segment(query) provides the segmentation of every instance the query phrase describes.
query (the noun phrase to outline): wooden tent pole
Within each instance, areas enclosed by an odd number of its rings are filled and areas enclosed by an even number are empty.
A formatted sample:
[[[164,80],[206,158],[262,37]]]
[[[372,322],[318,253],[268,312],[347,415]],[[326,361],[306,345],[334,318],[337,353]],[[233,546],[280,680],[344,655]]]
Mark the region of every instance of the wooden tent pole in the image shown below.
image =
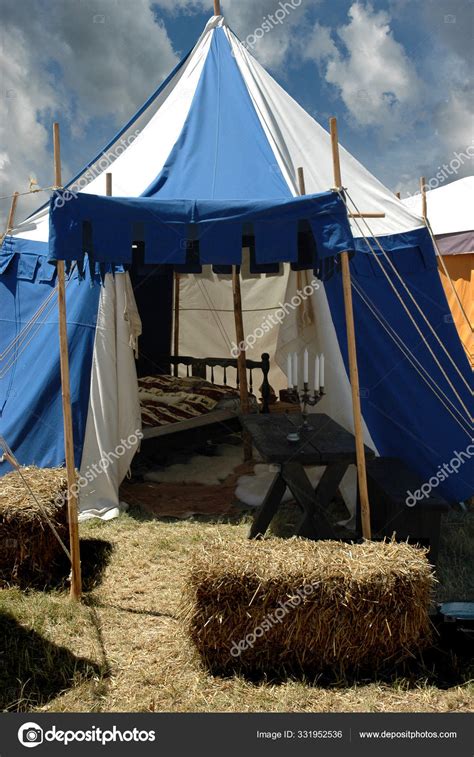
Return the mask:
[[[173,343],[173,353],[174,357],[179,357],[179,346],[180,324],[180,274],[175,272],[173,275],[174,285],[174,320]],[[178,376],[178,366],[174,364],[173,369],[174,376]]]
[[[14,221],[16,209],[17,201],[18,201],[19,193],[15,192],[12,197],[12,199],[6,227],[5,232],[1,235],[0,240],[0,244],[2,243],[4,238],[11,232],[14,226]]]
[[[345,311],[352,399],[359,489],[361,512],[362,531],[365,539],[371,539],[371,525],[364,445],[362,416],[360,402],[359,381],[356,346],[350,270],[348,252],[344,251],[340,256],[341,261]],[[330,118],[330,128],[335,186],[342,191],[342,184],[339,149],[337,122],[337,118]]]
[[[107,174],[106,172],[106,196],[112,197],[112,173],[108,172]]]
[[[249,398],[246,367],[246,351],[240,349],[240,345],[245,343],[242,307],[241,287],[240,276],[237,266],[232,266],[233,301],[236,336],[236,340],[239,350],[237,361],[237,368],[239,380],[240,401],[242,413],[245,415],[249,413],[250,408],[249,403]],[[252,444],[249,436],[244,432],[243,436],[244,446],[244,459],[248,460],[252,459]]]
[[[17,203],[18,202],[19,192],[15,192],[13,195],[10,209],[7,224],[6,235],[13,230]]]
[[[223,15],[221,13],[220,0],[214,0],[214,16],[219,16]]]
[[[420,177],[420,189],[422,201],[422,217],[426,225],[427,215],[427,206],[426,185],[426,181],[425,177]]]
[[[71,560],[71,584],[70,595],[72,599],[79,601],[82,595],[82,587],[78,517],[78,501],[76,485],[72,415],[70,388],[70,379],[66,313],[65,268],[64,260],[59,260],[57,264],[58,294],[60,353],[61,382],[66,464],[68,487],[68,514]],[[54,122],[53,128],[55,187],[59,189],[62,185],[61,169],[59,124]]]
[[[297,170],[298,180],[298,184],[299,192],[301,196],[306,195],[306,189],[304,173],[304,168],[300,166]]]

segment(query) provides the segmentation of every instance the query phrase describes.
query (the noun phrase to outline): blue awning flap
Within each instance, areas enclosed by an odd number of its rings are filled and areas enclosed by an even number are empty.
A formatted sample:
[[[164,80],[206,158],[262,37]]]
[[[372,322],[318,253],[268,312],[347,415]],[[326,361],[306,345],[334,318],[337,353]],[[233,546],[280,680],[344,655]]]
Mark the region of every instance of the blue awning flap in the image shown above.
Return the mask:
[[[83,194],[65,197],[59,191],[50,201],[50,227],[49,260],[82,261],[86,253],[95,263],[126,264],[131,262],[134,225],[140,224],[145,242],[145,259],[147,263],[183,265],[186,261],[186,251],[191,241],[199,240],[200,262],[218,265],[237,265],[241,262],[242,238],[250,224],[254,231],[257,263],[264,264],[298,261],[298,223],[308,221],[316,243],[316,258],[310,267],[317,267],[322,260],[332,257],[346,250],[353,251],[355,247],[345,206],[338,194],[334,192],[281,200],[217,201],[165,200],[153,198],[114,198]]]

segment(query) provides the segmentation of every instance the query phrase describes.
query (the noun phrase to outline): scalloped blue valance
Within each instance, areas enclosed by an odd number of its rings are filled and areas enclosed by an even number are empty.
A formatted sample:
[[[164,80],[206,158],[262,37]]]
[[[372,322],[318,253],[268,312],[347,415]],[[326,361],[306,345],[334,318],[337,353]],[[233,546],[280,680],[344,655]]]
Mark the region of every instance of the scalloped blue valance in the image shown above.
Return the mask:
[[[132,262],[132,242],[140,239],[145,244],[145,262],[155,264],[186,265],[191,244],[197,246],[199,264],[236,265],[241,264],[243,235],[254,235],[256,262],[261,265],[284,262],[298,263],[298,233],[303,222],[311,231],[315,244],[314,260],[308,263],[307,268],[317,268],[322,261],[346,250],[354,251],[354,242],[344,204],[337,193],[333,192],[279,201],[210,201],[162,200],[151,198],[114,198],[83,194],[73,195],[66,191],[56,193],[50,203],[50,227],[49,260],[82,261],[85,255],[97,263],[124,264]]]

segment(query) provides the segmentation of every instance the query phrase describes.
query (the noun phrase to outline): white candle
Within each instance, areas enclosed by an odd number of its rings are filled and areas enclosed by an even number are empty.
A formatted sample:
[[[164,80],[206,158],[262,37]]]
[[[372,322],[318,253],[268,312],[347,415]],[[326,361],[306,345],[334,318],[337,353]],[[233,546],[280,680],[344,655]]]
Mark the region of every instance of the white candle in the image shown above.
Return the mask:
[[[324,389],[325,383],[325,358],[323,352],[320,356],[320,384]]]
[[[292,357],[291,353],[289,353],[287,359],[287,371],[288,387],[291,388],[292,386]]]
[[[315,365],[314,384],[314,388],[315,392],[319,392],[320,386],[320,359],[318,354],[315,359]]]
[[[293,385],[294,387],[298,387],[298,356],[296,352],[293,355]]]
[[[309,381],[309,356],[308,351],[309,350],[305,349],[304,354],[304,375],[303,380],[306,385]]]

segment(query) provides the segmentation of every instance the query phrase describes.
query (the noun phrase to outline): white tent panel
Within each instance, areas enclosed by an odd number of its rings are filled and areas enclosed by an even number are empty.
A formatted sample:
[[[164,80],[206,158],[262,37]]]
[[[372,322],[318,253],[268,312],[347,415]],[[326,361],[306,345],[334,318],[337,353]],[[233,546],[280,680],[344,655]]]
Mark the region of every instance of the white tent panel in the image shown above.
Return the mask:
[[[427,191],[426,195],[427,201],[427,213],[430,224],[435,235],[452,234],[474,230],[474,176],[469,176]],[[422,210],[422,199],[421,192],[403,199],[403,204],[414,213],[421,214]]]
[[[213,275],[211,267],[205,266],[203,275],[189,275],[181,277],[180,286],[180,304],[179,351],[181,355],[190,355],[198,357],[217,357],[228,358],[237,356],[232,350],[235,343],[235,326],[231,277]],[[286,378],[273,358],[275,354],[279,327],[278,322],[261,336],[260,331],[263,321],[270,323],[269,318],[274,315],[284,301],[287,285],[287,275],[270,275],[247,277],[243,271],[241,286],[245,335],[251,343],[256,332],[255,342],[247,351],[247,359],[260,360],[262,353],[268,352],[272,360],[269,381],[276,392],[285,387]],[[259,384],[253,388],[256,394],[262,377],[255,372],[254,379]],[[222,371],[216,370],[216,381],[222,379]]]
[[[326,192],[334,187],[334,177],[330,136],[265,70],[227,27],[226,33],[232,46],[234,55],[255,106],[256,111],[274,152],[276,160],[294,195],[298,194],[297,173],[298,166],[304,168],[307,194]],[[423,221],[416,213],[407,207],[348,152],[341,145],[340,153],[342,180],[360,210],[364,212],[383,212],[387,215],[382,219],[369,219],[370,229],[376,235],[399,233],[420,227]],[[353,234],[357,237],[362,235],[353,222]],[[368,235],[368,229],[361,223],[363,234]]]
[[[141,429],[141,419],[133,345],[137,330],[137,318],[135,302],[127,274],[106,275],[100,297],[92,365],[89,407],[80,473],[80,519],[85,520],[92,517],[108,519],[118,514],[119,502],[118,493],[120,484],[126,475],[139,445]]]

